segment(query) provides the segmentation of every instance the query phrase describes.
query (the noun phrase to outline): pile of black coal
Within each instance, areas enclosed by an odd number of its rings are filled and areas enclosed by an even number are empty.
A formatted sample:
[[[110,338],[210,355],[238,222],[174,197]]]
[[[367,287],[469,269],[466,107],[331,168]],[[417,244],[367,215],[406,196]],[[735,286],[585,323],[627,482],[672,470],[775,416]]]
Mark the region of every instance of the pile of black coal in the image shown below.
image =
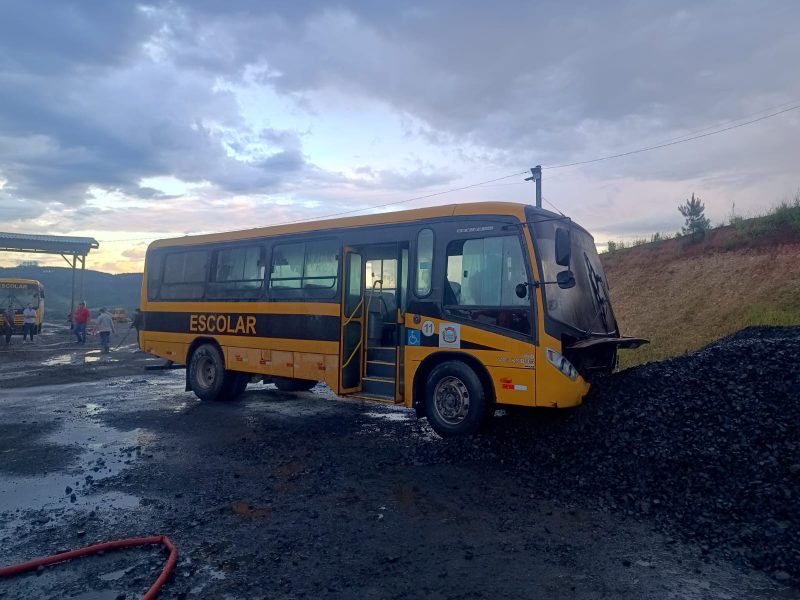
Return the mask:
[[[563,498],[653,520],[665,531],[694,542],[704,551],[762,570],[784,581],[800,582],[800,327],[751,327],[688,355],[619,372],[595,385],[581,408],[542,418],[534,413],[525,418],[501,418],[491,435],[422,446],[416,456],[416,461],[451,462],[501,459],[504,467],[514,471],[545,497]]]

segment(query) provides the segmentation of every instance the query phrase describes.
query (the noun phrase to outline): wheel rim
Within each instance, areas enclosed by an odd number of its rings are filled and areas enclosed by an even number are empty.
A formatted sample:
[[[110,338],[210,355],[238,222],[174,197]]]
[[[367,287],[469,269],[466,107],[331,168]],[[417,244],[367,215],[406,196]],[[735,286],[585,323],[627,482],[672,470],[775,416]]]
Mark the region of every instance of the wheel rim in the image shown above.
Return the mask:
[[[470,401],[469,392],[464,382],[456,377],[449,376],[440,380],[437,384],[434,391],[434,407],[439,417],[448,424],[453,425],[458,425],[466,418],[469,411]]]
[[[198,382],[205,388],[210,388],[213,386],[217,376],[217,370],[214,362],[210,356],[199,356],[196,369]]]

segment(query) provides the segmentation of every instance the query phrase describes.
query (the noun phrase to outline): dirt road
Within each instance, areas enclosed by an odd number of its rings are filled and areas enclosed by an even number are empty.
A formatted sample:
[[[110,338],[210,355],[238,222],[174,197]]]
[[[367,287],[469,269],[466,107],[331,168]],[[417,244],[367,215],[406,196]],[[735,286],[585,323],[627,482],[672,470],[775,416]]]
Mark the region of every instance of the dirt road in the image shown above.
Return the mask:
[[[793,598],[797,590],[678,539],[645,518],[635,519],[622,511],[598,510],[595,500],[535,486],[521,472],[536,467],[536,455],[522,463],[512,444],[492,445],[485,436],[468,441],[444,441],[406,410],[336,398],[323,386],[306,393],[286,394],[259,383],[234,403],[203,403],[183,390],[183,371],[143,371],[148,358],[126,345],[108,358],[69,344],[63,331],[31,348],[0,351],[0,566],[103,540],[161,533],[171,536],[182,551],[176,574],[163,591],[166,598]],[[139,598],[163,565],[164,555],[156,548],[115,552],[0,581],[0,598]],[[537,422],[500,415],[490,437],[537,435]]]

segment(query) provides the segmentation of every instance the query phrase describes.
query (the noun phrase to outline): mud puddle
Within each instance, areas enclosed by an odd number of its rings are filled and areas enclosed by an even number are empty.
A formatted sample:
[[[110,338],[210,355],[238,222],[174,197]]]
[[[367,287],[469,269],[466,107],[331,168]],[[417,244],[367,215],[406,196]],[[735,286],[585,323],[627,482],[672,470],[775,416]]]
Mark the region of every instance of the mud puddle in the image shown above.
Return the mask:
[[[116,475],[142,457],[143,452],[154,440],[153,434],[141,428],[123,432],[103,425],[93,420],[76,422],[65,422],[63,428],[42,438],[43,443],[61,446],[78,446],[82,451],[77,460],[64,471],[39,475],[6,476],[0,492],[0,514],[6,515],[32,510],[67,508],[83,508],[101,505],[108,508],[131,508],[138,505],[139,497],[119,492],[98,493],[96,486],[105,479]],[[105,410],[100,404],[88,403],[82,407],[86,415],[93,416]]]

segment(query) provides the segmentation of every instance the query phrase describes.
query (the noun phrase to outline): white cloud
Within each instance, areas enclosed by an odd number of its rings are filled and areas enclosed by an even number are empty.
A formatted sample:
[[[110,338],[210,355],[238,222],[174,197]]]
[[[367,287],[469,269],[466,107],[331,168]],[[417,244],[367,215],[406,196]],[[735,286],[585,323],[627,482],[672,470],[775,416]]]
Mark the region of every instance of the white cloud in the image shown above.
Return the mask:
[[[126,230],[157,234],[245,227],[367,207],[500,176],[537,164],[554,165],[633,149],[800,98],[795,66],[800,46],[795,30],[800,6],[789,0],[770,2],[770,10],[755,10],[745,1],[656,4],[622,1],[576,7],[565,3],[481,2],[400,3],[318,2],[269,5],[252,0],[151,2],[145,6],[67,2],[12,5],[0,23],[0,217],[11,230],[70,232],[90,224],[109,236],[124,239]],[[545,196],[601,236],[630,235],[680,227],[676,206],[693,192],[703,197],[712,220],[723,219],[732,203],[752,213],[797,189],[800,157],[796,151],[800,111],[707,139],[580,168],[545,171]],[[531,199],[531,188],[502,184],[437,198],[429,202]]]

